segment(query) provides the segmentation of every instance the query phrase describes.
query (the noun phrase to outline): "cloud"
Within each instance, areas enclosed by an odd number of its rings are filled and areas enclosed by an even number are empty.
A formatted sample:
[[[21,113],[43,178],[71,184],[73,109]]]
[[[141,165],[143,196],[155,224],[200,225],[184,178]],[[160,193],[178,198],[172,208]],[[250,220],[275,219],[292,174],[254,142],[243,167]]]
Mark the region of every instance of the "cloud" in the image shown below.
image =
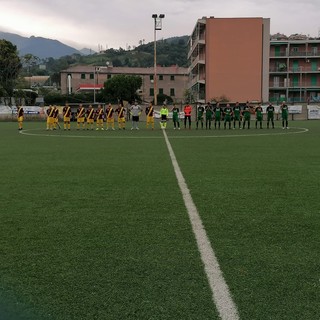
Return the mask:
[[[187,35],[191,33],[198,19],[204,16],[227,17],[260,17],[271,18],[271,33],[281,32],[286,34],[303,33],[317,36],[320,25],[318,17],[318,0],[285,0],[281,1],[275,0],[264,1],[252,0],[232,0],[226,1],[198,0],[119,0],[115,1],[95,0],[66,0],[45,1],[31,0],[27,1],[21,0],[0,0],[1,7],[0,18],[0,23],[4,28],[20,31],[24,35],[42,36],[60,40],[79,43],[97,50],[98,44],[114,48],[138,45],[139,41],[144,38],[146,42],[153,41],[153,21],[151,15],[163,13],[166,15],[163,21],[163,29],[157,33],[157,37],[164,38],[175,36]]]

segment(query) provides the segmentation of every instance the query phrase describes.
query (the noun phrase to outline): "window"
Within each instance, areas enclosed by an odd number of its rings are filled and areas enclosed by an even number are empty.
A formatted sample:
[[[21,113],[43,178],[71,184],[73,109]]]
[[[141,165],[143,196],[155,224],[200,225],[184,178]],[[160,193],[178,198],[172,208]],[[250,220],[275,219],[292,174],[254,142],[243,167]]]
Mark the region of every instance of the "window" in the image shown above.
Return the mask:
[[[94,74],[92,73],[90,73],[90,79],[94,79]]]
[[[163,94],[163,88],[159,88],[159,94]]]
[[[150,80],[153,80],[154,78],[154,76],[152,75],[150,75]]]
[[[159,75],[159,80],[163,80],[163,75]]]
[[[317,54],[318,56],[318,49],[315,45],[315,47],[312,47],[312,55],[316,56]]]
[[[86,74],[84,73],[81,74],[81,79],[86,79]]]
[[[170,96],[175,96],[175,89],[174,88],[170,88]]]
[[[173,75],[171,75],[170,78],[171,81],[174,81],[175,80],[175,76]]]
[[[154,96],[154,88],[150,88],[149,93],[150,96]]]
[[[107,79],[111,79],[111,74],[108,74],[107,77]]]

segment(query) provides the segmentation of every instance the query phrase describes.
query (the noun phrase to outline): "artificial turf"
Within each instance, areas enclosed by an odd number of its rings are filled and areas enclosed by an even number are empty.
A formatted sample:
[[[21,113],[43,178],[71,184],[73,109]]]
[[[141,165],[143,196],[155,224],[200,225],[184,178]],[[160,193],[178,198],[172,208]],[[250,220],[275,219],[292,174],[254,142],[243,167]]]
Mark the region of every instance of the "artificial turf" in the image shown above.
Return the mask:
[[[2,166],[0,194],[0,296],[4,313],[20,319],[219,319],[214,305],[187,214],[161,130],[145,130],[142,125],[140,131],[121,130],[113,131],[45,131],[43,123],[25,122],[24,134],[18,134],[16,123],[0,123],[0,158]],[[224,130],[187,130],[173,131],[170,122],[167,134],[219,261],[242,319],[319,319],[319,269],[320,217],[318,192],[319,188],[320,128],[318,121],[294,121],[289,130],[276,129]],[[292,127],[309,128],[306,133]]]

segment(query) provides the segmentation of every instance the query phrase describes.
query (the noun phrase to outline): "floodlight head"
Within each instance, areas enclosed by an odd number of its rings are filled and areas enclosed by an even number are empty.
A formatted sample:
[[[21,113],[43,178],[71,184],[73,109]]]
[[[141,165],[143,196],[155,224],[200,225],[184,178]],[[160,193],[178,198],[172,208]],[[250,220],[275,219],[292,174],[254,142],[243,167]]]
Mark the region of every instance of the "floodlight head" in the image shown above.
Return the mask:
[[[156,14],[152,14],[152,18],[157,18],[159,16]]]
[[[159,18],[164,18],[165,16],[165,14],[161,14],[160,13]]]

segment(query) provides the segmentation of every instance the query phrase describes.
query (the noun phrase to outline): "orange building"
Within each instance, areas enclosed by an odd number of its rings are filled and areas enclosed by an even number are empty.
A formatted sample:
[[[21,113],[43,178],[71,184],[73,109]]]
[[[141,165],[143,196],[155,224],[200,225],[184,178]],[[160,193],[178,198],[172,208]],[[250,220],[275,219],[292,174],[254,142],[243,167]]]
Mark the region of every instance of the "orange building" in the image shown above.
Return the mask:
[[[196,101],[203,102],[224,99],[231,102],[261,101],[268,102],[269,86],[269,64],[270,36],[270,19],[258,18],[216,18],[212,17],[208,18],[205,17],[198,20],[189,41],[189,51],[188,56],[190,65],[189,70],[190,83],[189,83],[191,91]]]

